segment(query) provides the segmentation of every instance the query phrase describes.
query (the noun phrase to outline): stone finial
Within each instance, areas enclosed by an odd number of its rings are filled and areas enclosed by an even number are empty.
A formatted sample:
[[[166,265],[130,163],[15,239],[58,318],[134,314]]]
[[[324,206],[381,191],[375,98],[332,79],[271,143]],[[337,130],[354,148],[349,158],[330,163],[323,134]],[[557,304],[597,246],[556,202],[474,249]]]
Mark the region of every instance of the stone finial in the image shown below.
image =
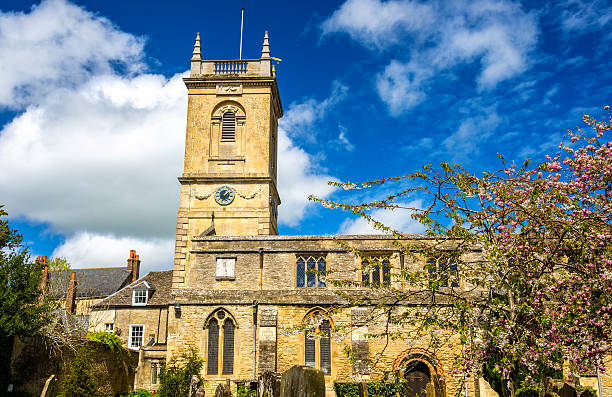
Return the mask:
[[[265,34],[262,49],[261,59],[269,59],[270,57],[270,51],[269,44],[268,31],[265,31]]]
[[[196,36],[194,48],[193,53],[191,60],[201,60],[202,58],[201,50],[200,37],[200,33],[198,32]]]

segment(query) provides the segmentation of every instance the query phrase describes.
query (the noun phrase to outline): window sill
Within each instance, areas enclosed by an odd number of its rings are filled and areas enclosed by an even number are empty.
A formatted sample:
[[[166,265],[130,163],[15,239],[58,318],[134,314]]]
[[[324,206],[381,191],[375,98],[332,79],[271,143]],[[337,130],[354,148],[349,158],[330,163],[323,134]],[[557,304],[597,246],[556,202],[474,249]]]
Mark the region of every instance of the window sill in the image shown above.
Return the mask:
[[[235,279],[235,277],[225,276],[218,276],[214,279],[217,281],[234,281]]]

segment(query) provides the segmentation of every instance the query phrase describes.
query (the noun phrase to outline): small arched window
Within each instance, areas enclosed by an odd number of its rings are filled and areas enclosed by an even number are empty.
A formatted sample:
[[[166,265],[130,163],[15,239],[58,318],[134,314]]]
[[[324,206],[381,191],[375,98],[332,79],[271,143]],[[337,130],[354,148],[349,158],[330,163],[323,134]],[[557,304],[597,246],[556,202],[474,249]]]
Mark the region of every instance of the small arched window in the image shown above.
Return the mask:
[[[234,112],[228,111],[223,114],[222,118],[222,122],[221,141],[235,141],[236,133],[236,116]]]
[[[231,317],[223,310],[221,309],[212,314],[207,324],[208,336],[207,367],[207,375],[218,375],[220,368],[223,375],[229,375],[233,374],[234,360],[234,344],[235,330],[236,326]]]
[[[323,316],[322,312],[317,311],[310,315],[306,321],[307,325],[304,338],[305,342],[304,350],[305,356],[305,365],[320,369],[323,373],[327,375],[331,374],[331,328],[329,320]],[[312,321],[319,323],[313,326]]]

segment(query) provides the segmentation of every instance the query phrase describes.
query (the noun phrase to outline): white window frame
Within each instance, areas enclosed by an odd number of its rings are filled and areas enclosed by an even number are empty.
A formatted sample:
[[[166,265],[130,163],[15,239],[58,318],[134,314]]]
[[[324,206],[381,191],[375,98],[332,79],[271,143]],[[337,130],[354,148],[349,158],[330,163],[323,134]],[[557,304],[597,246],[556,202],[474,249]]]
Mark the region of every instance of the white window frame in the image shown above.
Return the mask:
[[[129,345],[129,348],[134,349],[138,349],[142,346],[144,345],[145,325],[143,324],[130,324],[129,333],[129,337],[128,341]],[[134,338],[133,332],[135,327],[142,327],[141,344],[137,346],[134,346],[132,342],[133,342],[133,336]]]
[[[104,326],[105,327],[104,331],[110,333],[114,333],[114,323],[105,323]]]
[[[148,289],[133,289],[132,298],[132,305],[135,306],[143,306],[147,305],[148,301]],[[136,302],[137,294],[140,292],[144,292],[144,302]],[[142,298],[142,296],[138,296],[138,298]]]

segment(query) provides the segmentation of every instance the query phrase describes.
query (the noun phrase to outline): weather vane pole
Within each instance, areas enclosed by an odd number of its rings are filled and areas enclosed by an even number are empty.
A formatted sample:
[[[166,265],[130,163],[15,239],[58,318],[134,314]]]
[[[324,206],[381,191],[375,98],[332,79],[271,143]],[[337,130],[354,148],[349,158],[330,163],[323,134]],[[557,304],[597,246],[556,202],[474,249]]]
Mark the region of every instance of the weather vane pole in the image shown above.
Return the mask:
[[[241,61],[242,57],[242,51],[243,33],[243,28],[244,14],[245,8],[241,8],[241,22],[240,41],[240,47],[239,58]]]

